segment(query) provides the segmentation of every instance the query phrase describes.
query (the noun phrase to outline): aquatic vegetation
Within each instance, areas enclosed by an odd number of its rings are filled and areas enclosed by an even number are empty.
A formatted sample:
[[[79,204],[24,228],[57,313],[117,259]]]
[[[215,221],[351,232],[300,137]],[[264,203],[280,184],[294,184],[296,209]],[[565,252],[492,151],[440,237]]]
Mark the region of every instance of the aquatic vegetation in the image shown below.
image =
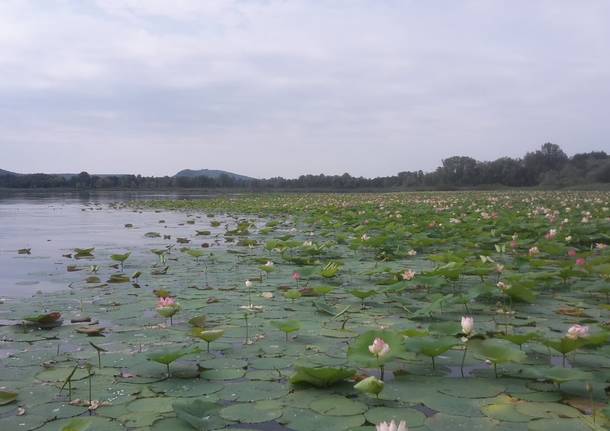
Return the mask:
[[[380,379],[374,376],[370,376],[360,381],[355,385],[354,384],[354,388],[362,392],[368,393],[374,395],[378,397],[383,390],[384,386],[384,382]]]
[[[207,342],[207,352],[210,353],[210,343],[220,338],[224,335],[224,330],[206,330],[199,328],[193,328],[191,332],[192,335],[203,340]]]
[[[392,420],[388,423],[389,422],[382,422],[376,426],[376,431],[408,431],[408,429],[405,421],[401,421],[397,424],[394,420]]]
[[[20,316],[1,327],[0,423],[26,423],[23,429],[63,429],[94,405],[88,386],[100,403],[86,420],[91,429],[289,429],[294,431],[400,429],[402,420],[409,429],[601,430],[610,423],[607,387],[610,328],[610,236],[610,197],[609,193],[500,192],[484,193],[291,194],[224,196],[201,200],[170,200],[117,203],[111,211],[126,211],[138,229],[121,229],[121,235],[129,235],[129,277],[118,264],[108,267],[107,246],[99,244],[87,263],[57,273],[71,288],[69,292],[48,292],[20,302],[8,299],[0,305],[7,316]],[[136,217],[145,215],[155,217],[148,224]],[[65,398],[84,400],[84,404],[69,404]],[[147,230],[160,230],[155,236],[141,234]],[[37,259],[13,256],[22,263]],[[17,408],[25,408],[25,416],[17,416]]]
[[[336,384],[346,379],[353,377],[357,372],[353,369],[345,368],[323,367],[311,367],[299,366],[295,366],[296,373],[290,378],[290,382],[295,385],[306,384],[321,388],[326,388]]]
[[[270,323],[276,328],[285,333],[285,339],[288,343],[288,337],[290,333],[296,332],[301,329],[301,323],[296,320],[287,320],[281,321],[275,320]]]
[[[18,393],[9,391],[1,390],[0,393],[0,406],[8,404],[14,402],[17,398]]]
[[[121,271],[123,271],[124,267],[124,262],[130,257],[131,253],[132,252],[128,252],[124,254],[113,254],[109,257],[114,261],[118,261],[120,265]]]
[[[164,297],[160,296],[162,297],[158,297],[158,301],[156,307],[157,312],[163,317],[170,319],[170,324],[173,324],[173,316],[178,313],[181,309],[180,303],[179,305],[174,298],[168,296]]]

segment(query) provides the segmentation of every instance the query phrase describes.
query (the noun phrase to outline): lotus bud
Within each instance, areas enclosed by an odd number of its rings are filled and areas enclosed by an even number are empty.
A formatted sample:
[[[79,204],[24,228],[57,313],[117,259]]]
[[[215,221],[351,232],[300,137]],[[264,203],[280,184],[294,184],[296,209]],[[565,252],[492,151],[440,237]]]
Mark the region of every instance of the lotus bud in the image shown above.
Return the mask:
[[[384,382],[376,377],[374,376],[370,376],[355,384],[354,388],[362,392],[368,393],[373,395],[378,396],[381,391],[383,390],[384,386]]]

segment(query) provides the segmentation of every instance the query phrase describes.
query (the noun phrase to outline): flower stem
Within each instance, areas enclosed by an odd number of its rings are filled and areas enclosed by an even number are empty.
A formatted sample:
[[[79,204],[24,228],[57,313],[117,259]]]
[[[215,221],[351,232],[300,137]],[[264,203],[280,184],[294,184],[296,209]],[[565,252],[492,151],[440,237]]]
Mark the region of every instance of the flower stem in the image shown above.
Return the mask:
[[[461,368],[460,366],[461,372],[461,376],[464,377],[464,365],[467,353],[467,345],[465,345],[464,348],[463,354],[461,362]]]

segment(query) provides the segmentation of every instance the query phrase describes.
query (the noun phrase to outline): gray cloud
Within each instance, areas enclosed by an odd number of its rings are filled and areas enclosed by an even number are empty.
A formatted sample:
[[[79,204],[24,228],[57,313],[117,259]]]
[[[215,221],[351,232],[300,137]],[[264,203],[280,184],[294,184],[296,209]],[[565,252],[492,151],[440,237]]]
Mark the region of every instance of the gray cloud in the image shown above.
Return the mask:
[[[6,0],[0,3],[0,168],[21,171],[67,172],[85,169],[91,172],[128,172],[163,175],[185,168],[220,168],[260,177],[325,172],[370,176],[394,174],[399,171],[435,167],[441,158],[460,153],[487,160],[504,155],[518,156],[549,140],[559,144],[568,152],[610,150],[607,106],[610,94],[610,3],[603,0],[492,1],[318,0],[223,0],[202,2],[197,0],[46,0]]]

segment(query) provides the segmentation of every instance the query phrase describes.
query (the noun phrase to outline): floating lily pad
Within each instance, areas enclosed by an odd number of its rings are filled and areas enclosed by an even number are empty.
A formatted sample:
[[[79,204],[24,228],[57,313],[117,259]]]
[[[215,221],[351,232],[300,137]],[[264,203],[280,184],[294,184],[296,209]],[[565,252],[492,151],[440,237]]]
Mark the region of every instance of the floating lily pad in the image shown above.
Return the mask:
[[[241,403],[223,408],[220,412],[220,416],[227,420],[253,424],[254,423],[268,422],[279,418],[282,414],[282,404],[275,401],[260,401],[253,403]]]
[[[367,410],[367,406],[363,403],[337,395],[330,396],[321,398],[311,403],[310,408],[319,414],[335,416],[349,416],[363,413]]]

